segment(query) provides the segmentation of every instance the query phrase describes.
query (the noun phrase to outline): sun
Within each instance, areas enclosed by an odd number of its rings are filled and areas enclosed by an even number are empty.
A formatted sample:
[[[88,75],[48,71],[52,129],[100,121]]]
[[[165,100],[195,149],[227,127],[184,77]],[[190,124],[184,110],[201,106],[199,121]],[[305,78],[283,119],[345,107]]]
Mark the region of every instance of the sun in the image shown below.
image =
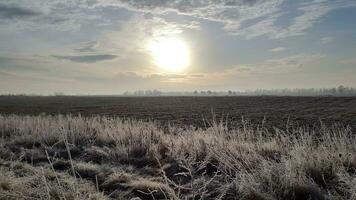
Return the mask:
[[[169,72],[181,72],[188,67],[190,60],[189,49],[186,43],[182,40],[178,38],[170,37],[162,37],[153,39],[147,44],[147,48],[153,58],[156,65],[162,69]]]

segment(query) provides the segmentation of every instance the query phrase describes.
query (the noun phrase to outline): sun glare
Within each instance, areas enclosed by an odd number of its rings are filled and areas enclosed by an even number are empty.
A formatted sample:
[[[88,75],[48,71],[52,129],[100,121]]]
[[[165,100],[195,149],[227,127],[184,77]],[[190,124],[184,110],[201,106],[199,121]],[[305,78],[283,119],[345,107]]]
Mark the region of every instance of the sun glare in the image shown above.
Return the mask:
[[[189,64],[190,59],[189,56],[189,49],[185,42],[182,39],[165,37],[163,38],[157,38],[152,40],[148,43],[147,47],[153,58],[156,65],[162,69],[166,71],[173,72],[180,72],[184,70]]]

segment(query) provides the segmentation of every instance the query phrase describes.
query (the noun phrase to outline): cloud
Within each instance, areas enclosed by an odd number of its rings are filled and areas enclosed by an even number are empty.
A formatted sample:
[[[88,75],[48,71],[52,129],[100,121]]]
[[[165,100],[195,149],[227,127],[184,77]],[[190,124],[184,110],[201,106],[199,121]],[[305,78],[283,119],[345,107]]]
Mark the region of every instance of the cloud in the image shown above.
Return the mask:
[[[223,23],[223,29],[231,33],[241,29],[241,25],[245,22],[274,14],[280,10],[279,6],[285,1],[283,0],[271,0],[267,1],[259,0],[230,0],[208,1],[182,0],[176,0],[168,1],[156,0],[148,1],[136,0],[126,1],[122,0],[121,3],[128,9],[138,12],[152,13],[157,15],[161,15],[170,12],[175,12],[180,15],[195,17],[196,18],[211,21]]]
[[[30,9],[13,6],[4,5],[0,4],[0,18],[5,19],[23,18],[40,15],[40,13]]]
[[[17,77],[17,76],[10,73],[0,71],[0,76],[2,76],[8,78]]]
[[[76,1],[63,3],[63,1],[54,0],[49,1],[45,0],[28,1],[20,0],[3,0],[0,4],[0,22],[3,27],[0,27],[2,30],[11,31],[36,30],[45,29],[45,30],[68,31],[76,31],[80,29],[83,24],[97,20],[99,18],[95,14],[90,12],[89,7],[84,6],[83,2]],[[96,22],[97,25],[100,22]]]
[[[198,79],[204,78],[205,74],[192,74],[194,75],[186,74],[171,74],[157,73],[153,73],[143,74],[139,72],[122,72],[118,73],[113,77],[106,79],[102,79],[102,81],[118,81],[123,82],[127,81],[132,83],[136,83],[140,82],[145,83],[145,82],[168,83],[175,83],[179,82],[180,83],[184,82],[189,83],[193,82]]]
[[[324,37],[320,39],[321,43],[323,44],[327,44],[332,42],[334,38],[332,37]]]
[[[173,79],[182,79],[187,78],[187,75],[181,74],[167,74],[169,75],[165,75],[165,77]]]
[[[278,39],[301,35],[303,35],[326,15],[331,11],[340,8],[356,6],[356,2],[348,0],[340,0],[336,1],[328,0],[297,1],[279,0],[220,0],[216,1],[208,0],[149,0],[145,1],[141,0],[100,0],[70,1],[65,3],[61,0],[39,0],[26,5],[30,9],[41,8],[43,14],[31,23],[27,24],[26,28],[34,28],[39,27],[46,28],[50,27],[62,31],[75,30],[79,30],[83,24],[95,25],[103,23],[112,25],[118,20],[112,18],[106,11],[114,8],[119,9],[126,9],[135,14],[142,13],[151,15],[156,18],[165,19],[169,13],[173,12],[181,16],[186,16],[195,18],[199,20],[205,20],[223,24],[221,28],[229,34],[239,36],[246,39],[249,39],[261,36],[265,36],[271,39]],[[178,25],[170,22],[171,26],[178,26],[178,29],[191,28],[199,27],[187,21]],[[8,5],[19,5],[24,4],[22,0],[8,0]],[[17,13],[26,14],[30,10],[17,10]],[[281,19],[288,23],[280,23]],[[291,15],[288,13],[297,13],[297,15]],[[117,14],[123,10],[116,10]]]
[[[41,72],[48,71],[48,69],[40,66],[41,63],[42,65],[45,61],[38,60],[38,59],[23,57],[19,56],[15,57],[7,56],[0,56],[0,68],[1,70],[12,71],[22,71]]]
[[[284,38],[292,36],[304,35],[307,29],[311,28],[316,23],[320,21],[320,18],[327,14],[330,11],[334,9],[338,8],[338,6],[332,5],[318,1],[313,1],[315,2],[306,3],[299,7],[298,10],[299,11],[303,13],[294,19],[292,24],[289,27],[280,29],[275,36],[271,36],[271,37],[278,38]]]
[[[93,27],[113,25],[116,29],[118,24],[127,22],[127,16],[131,17],[143,14],[131,10],[129,11],[125,3],[119,0],[101,0],[67,1],[63,2],[62,0],[38,0],[30,3],[22,0],[3,0],[5,1],[0,6],[0,22],[5,19],[12,19],[16,16],[24,16],[7,24],[3,23],[2,26],[6,25],[8,27],[0,27],[6,30],[33,30],[46,29],[60,31],[79,31],[85,25]],[[199,22],[192,20],[180,23],[170,22],[166,24],[177,29],[195,29],[199,28]],[[33,14],[33,18],[28,18],[29,14]],[[159,17],[163,22],[167,23],[163,18]],[[151,17],[146,13],[146,18]],[[2,14],[7,17],[1,18]],[[158,20],[157,16],[150,15],[152,17],[156,17]],[[131,14],[128,14],[124,12],[128,12]]]
[[[349,59],[341,60],[340,63],[348,65],[356,65],[356,60],[354,57],[353,59]]]
[[[314,64],[318,63],[324,56],[325,55],[317,54],[297,54],[299,55],[295,55],[282,58],[278,59],[271,59],[267,60],[259,66],[262,68],[269,70],[275,69],[280,70],[280,69],[289,70],[293,68],[295,69],[300,68],[307,66],[311,66]]]
[[[274,48],[268,50],[271,52],[281,52],[287,50],[285,47],[278,47]]]
[[[261,36],[266,36],[271,39],[281,39],[296,36],[305,35],[308,29],[312,28],[316,23],[320,22],[323,16],[336,9],[356,6],[356,2],[349,1],[345,0],[336,1],[322,0],[313,0],[315,1],[304,2],[300,3],[293,7],[288,10],[290,12],[294,11],[300,14],[295,17],[286,16],[286,14],[281,8],[277,11],[265,16],[264,18],[257,18],[256,22],[248,26],[243,27],[239,27],[231,30],[230,34],[234,35],[241,36],[247,39],[250,39]],[[279,19],[287,19],[291,22],[283,25],[278,22]]]
[[[11,73],[0,71],[0,77],[2,77],[2,79],[0,79],[0,81],[10,81],[8,80],[15,81],[21,81],[25,80],[36,81],[52,81],[54,80],[38,77],[32,76],[28,74],[22,74],[24,75],[19,74]],[[10,85],[8,84],[3,84],[6,85]],[[2,88],[0,88],[0,89],[4,89]]]
[[[77,48],[73,50],[75,50],[79,52],[85,53],[96,52],[96,51],[99,46],[99,42],[95,41],[91,41],[83,43]]]
[[[72,61],[70,62],[85,63],[94,63],[107,60],[112,60],[118,57],[115,55],[105,54],[101,54],[103,55],[91,55],[73,56],[58,56],[54,55],[53,57],[58,59],[67,60]]]
[[[188,29],[200,29],[200,25],[199,22],[193,20],[193,21],[176,22],[167,20],[160,17],[151,16],[143,15],[138,15],[134,17],[126,24],[125,24],[124,28],[137,31],[140,33],[150,37],[157,37],[169,35],[179,34]],[[129,33],[132,34],[136,34],[133,32]]]
[[[267,1],[259,0],[230,0],[208,1],[180,0],[165,1],[159,0],[146,1],[138,0],[118,1],[128,9],[135,11],[152,13],[160,15],[173,11],[181,15],[192,16],[198,18],[222,23],[225,31],[230,34],[240,36],[249,39],[260,36],[266,36],[272,39],[279,39],[293,36],[304,35],[308,29],[321,20],[321,18],[331,11],[340,8],[356,6],[356,2],[345,0],[336,1],[324,0],[303,1],[291,3],[286,0],[271,0]],[[292,6],[288,6],[288,12],[295,12],[299,14],[296,17],[288,16],[284,9],[286,4],[292,4]],[[283,25],[278,22],[281,18],[286,19],[291,22]],[[108,1],[112,3],[115,1]]]
[[[324,56],[320,54],[298,54],[294,55],[285,57],[277,59],[269,59],[264,61],[260,63],[252,64],[244,64],[238,65],[230,69],[228,69],[219,74],[222,76],[228,76],[228,77],[232,76],[258,74],[265,75],[285,73],[290,73],[301,70],[305,69],[307,67],[312,67],[318,64]]]
[[[191,75],[190,76],[190,77],[195,78],[202,78],[206,75],[202,74],[193,74]]]

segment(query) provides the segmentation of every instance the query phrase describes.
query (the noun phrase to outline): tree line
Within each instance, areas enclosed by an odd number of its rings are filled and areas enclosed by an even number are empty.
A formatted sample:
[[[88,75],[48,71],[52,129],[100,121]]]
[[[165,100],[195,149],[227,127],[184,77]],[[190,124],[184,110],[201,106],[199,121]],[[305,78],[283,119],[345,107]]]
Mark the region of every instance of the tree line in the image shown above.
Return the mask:
[[[282,89],[262,89],[239,91],[229,90],[225,91],[201,90],[177,92],[165,92],[158,90],[139,90],[131,92],[127,91],[122,94],[125,96],[259,96],[263,95],[278,96],[356,96],[356,88],[350,87],[346,87],[341,85],[333,88],[296,88],[292,89],[288,88]]]
[[[156,89],[152,90],[145,90],[127,91],[121,94],[109,94],[105,95],[85,94],[67,94],[63,92],[55,92],[52,94],[47,95],[30,93],[31,94],[13,94],[9,93],[5,94],[0,94],[0,96],[260,96],[264,95],[273,96],[356,96],[356,88],[350,87],[346,87],[342,85],[332,88],[298,88],[292,89],[288,88],[284,89],[260,89],[240,91],[229,90],[225,91],[204,90],[184,91],[161,91]]]

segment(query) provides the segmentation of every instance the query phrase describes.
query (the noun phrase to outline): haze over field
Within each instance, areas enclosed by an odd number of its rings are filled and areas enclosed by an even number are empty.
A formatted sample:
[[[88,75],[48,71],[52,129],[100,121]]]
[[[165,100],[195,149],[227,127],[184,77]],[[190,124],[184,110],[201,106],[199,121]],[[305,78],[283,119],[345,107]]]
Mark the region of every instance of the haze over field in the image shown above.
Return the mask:
[[[290,88],[324,88],[342,85],[356,87],[356,28],[354,24],[356,17],[356,1],[352,0],[268,0],[222,0],[218,1],[202,0],[146,0],[83,0],[79,1],[45,0],[28,1],[24,0],[0,0],[0,93],[25,93],[52,94],[56,92],[63,92],[67,94],[117,94],[126,91],[157,89],[164,91],[227,90]]]

